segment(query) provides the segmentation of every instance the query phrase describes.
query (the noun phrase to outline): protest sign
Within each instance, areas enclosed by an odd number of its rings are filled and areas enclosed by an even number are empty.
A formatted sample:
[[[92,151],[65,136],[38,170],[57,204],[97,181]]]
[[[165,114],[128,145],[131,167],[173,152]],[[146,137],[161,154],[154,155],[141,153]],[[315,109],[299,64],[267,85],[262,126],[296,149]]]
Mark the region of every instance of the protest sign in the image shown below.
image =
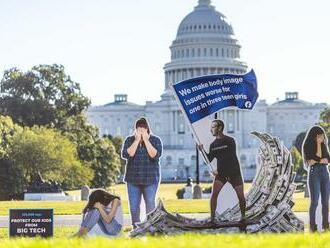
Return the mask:
[[[44,237],[53,237],[53,209],[9,209],[9,236],[12,237],[24,236],[29,237],[33,237],[37,236]]]
[[[219,75],[211,75],[188,79],[171,86],[177,101],[185,117],[191,128],[195,140],[198,145],[203,145],[202,155],[206,163],[210,166],[210,171],[217,172],[217,163],[216,158],[209,162],[206,153],[209,151],[210,145],[216,138],[210,132],[212,122],[215,114],[222,109],[230,107],[251,110],[256,102],[258,97],[256,76],[252,69],[249,73],[242,75],[225,74]],[[221,204],[222,211],[237,202],[236,195],[231,187],[226,185],[220,194],[225,194],[226,201]]]

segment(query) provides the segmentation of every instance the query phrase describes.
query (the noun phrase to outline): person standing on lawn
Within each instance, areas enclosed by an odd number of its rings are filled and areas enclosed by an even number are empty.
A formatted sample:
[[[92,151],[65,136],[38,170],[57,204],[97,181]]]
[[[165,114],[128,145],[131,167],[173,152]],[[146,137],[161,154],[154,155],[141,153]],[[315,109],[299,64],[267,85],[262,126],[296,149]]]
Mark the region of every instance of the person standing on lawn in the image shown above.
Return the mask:
[[[244,221],[245,217],[245,213],[246,203],[244,193],[243,181],[239,164],[236,153],[236,144],[234,138],[228,136],[223,133],[224,129],[224,122],[218,119],[212,120],[211,128],[211,132],[215,139],[211,144],[209,149],[209,153],[205,152],[203,145],[199,145],[199,149],[204,151],[208,158],[210,162],[215,158],[217,159],[217,171],[213,172],[214,176],[211,198],[210,202],[211,216],[211,222],[214,222],[215,218],[215,214],[217,206],[217,199],[219,194],[225,183],[230,183],[234,189],[238,197],[241,214],[241,220]]]
[[[328,141],[323,128],[319,126],[313,126],[308,132],[304,140],[302,148],[303,158],[307,166],[308,174],[308,186],[311,198],[309,211],[310,227],[311,232],[317,231],[317,227],[315,219],[316,209],[318,205],[319,197],[321,194],[322,212],[322,226],[324,230],[329,230],[329,220],[328,216],[329,212],[329,199],[330,189],[329,172],[328,165],[330,161],[330,157],[328,147]]]
[[[125,140],[122,149],[122,158],[126,160],[126,171],[124,180],[127,184],[129,202],[131,217],[133,228],[137,227],[136,223],[140,223],[140,206],[142,194],[146,207],[146,215],[155,208],[155,200],[160,181],[160,169],[159,160],[162,154],[162,143],[160,138],[152,134],[149,124],[145,118],[141,118],[136,121],[134,133],[132,136],[128,136]]]

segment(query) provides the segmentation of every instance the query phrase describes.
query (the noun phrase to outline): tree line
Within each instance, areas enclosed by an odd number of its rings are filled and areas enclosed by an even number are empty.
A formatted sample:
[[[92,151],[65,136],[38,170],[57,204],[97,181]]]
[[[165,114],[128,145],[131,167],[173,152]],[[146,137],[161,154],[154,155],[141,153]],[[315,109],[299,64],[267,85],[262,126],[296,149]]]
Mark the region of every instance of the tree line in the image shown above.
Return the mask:
[[[31,70],[24,72],[17,68],[6,70],[0,83],[0,200],[21,198],[25,189],[33,180],[40,173],[45,180],[53,180],[61,183],[64,189],[74,189],[86,184],[92,187],[107,187],[116,182],[118,176],[122,170],[122,162],[119,155],[122,139],[118,137],[99,137],[98,130],[95,126],[88,124],[85,114],[92,101],[82,94],[79,83],[72,80],[70,76],[65,73],[65,69],[62,65],[55,64],[51,65],[42,65],[34,66]]]

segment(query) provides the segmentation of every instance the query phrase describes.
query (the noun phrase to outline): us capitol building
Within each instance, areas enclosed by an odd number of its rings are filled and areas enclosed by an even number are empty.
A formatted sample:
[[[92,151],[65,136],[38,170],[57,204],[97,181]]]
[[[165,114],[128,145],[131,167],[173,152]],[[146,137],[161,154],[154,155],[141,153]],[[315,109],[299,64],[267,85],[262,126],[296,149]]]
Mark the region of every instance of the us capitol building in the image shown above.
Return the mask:
[[[169,85],[190,78],[203,75],[228,73],[237,74],[243,74],[247,72],[248,67],[246,63],[240,59],[240,45],[234,34],[233,28],[224,15],[216,10],[209,0],[199,0],[194,10],[185,17],[179,25],[176,37],[170,46],[171,54],[171,61],[164,66],[165,80],[165,88],[160,100],[156,102],[147,101],[145,105],[140,105],[129,102],[126,94],[115,94],[113,102],[100,106],[91,107],[87,113],[89,122],[97,126],[101,135],[124,136],[131,135],[134,129],[135,120],[144,115],[149,121],[152,131],[162,139],[164,151],[161,160],[161,172],[163,181],[178,180],[184,180],[189,176],[195,177],[196,159],[195,144],[190,129],[173,96]],[[325,103],[315,104],[298,99],[298,92],[286,92],[285,99],[269,105],[263,100],[258,101],[252,111],[248,111],[230,108],[220,111],[218,117],[225,121],[225,132],[236,138],[238,156],[243,174],[245,180],[252,180],[256,170],[256,156],[259,143],[250,133],[252,131],[267,132],[280,138],[289,149],[297,135],[319,121],[320,112],[329,106]],[[200,158],[200,180],[213,180],[208,169]]]

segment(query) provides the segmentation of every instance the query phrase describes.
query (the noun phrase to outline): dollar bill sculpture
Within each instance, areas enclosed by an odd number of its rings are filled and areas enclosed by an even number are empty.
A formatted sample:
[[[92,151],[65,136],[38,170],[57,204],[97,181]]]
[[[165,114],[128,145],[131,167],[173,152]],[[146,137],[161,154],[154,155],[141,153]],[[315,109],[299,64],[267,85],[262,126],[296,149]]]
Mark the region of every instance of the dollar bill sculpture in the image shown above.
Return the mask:
[[[292,197],[297,185],[293,183],[295,175],[289,150],[281,143],[279,139],[268,134],[264,133],[253,132],[252,134],[259,138],[261,142],[258,152],[258,159],[259,169],[252,185],[251,189],[246,196],[246,215],[247,221],[243,227],[239,224],[240,216],[240,210],[238,205],[226,210],[220,215],[216,216],[216,221],[210,224],[210,218],[202,219],[196,219],[190,218],[177,214],[174,215],[166,211],[163,204],[160,200],[158,205],[152,212],[148,214],[146,220],[140,223],[137,228],[132,231],[130,235],[133,237],[149,234],[165,234],[169,235],[187,232],[214,233],[222,233],[239,232],[243,230],[248,233],[265,232],[299,232],[304,230],[304,223],[295,216],[291,209],[294,204]]]

